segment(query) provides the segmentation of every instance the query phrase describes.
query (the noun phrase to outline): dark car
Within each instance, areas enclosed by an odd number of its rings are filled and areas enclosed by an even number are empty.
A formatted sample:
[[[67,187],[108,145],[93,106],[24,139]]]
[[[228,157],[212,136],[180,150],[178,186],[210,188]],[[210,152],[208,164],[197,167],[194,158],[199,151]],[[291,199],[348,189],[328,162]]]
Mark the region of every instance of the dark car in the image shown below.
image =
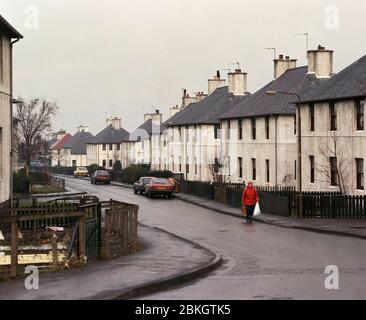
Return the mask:
[[[111,182],[111,177],[108,171],[104,170],[97,170],[92,174],[91,179],[91,183],[94,184],[101,183],[106,184],[110,184]]]
[[[154,178],[149,181],[149,182],[145,187],[145,195],[150,198],[155,195],[165,196],[169,198],[172,198],[174,191],[174,186],[168,179],[162,178]]]
[[[138,182],[135,182],[134,185],[134,193],[136,194],[138,193],[143,194],[145,192],[145,188],[146,184],[148,184],[153,177],[141,177]]]

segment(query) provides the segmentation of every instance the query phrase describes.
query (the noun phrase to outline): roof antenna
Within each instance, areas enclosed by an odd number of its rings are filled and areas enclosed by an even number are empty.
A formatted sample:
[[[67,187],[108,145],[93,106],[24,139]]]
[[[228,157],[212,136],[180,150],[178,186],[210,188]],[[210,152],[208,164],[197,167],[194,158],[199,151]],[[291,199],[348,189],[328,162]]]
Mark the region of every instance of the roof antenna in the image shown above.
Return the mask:
[[[305,36],[306,38],[306,57],[308,57],[309,43],[309,33],[307,32],[305,33],[299,33],[294,35],[297,36]]]
[[[263,49],[268,50],[273,50],[274,52],[274,59],[278,58],[277,57],[277,49],[273,47],[267,47]]]
[[[230,65],[237,65],[237,69],[240,69],[240,62],[233,62],[235,63],[230,63]]]

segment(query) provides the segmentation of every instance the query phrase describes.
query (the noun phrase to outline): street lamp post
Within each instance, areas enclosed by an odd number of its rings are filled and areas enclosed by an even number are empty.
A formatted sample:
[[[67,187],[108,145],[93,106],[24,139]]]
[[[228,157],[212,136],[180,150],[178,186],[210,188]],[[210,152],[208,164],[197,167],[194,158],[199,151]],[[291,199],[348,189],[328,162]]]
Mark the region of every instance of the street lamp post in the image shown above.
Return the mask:
[[[267,91],[267,94],[273,96],[278,94],[282,94],[286,95],[295,96],[297,97],[297,128],[298,150],[298,154],[297,159],[298,157],[297,179],[298,183],[297,182],[298,191],[301,195],[302,191],[302,171],[301,173],[302,167],[302,147],[301,140],[302,142],[301,125],[301,110],[300,112],[301,99],[300,95],[296,93],[287,92],[279,91]]]

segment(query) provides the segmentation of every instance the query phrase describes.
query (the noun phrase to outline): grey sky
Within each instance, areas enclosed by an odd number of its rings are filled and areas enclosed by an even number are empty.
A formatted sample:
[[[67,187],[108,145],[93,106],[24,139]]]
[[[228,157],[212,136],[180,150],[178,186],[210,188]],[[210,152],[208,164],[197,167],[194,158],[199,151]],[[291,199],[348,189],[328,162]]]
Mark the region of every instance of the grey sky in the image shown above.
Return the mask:
[[[287,0],[106,0],[1,0],[1,14],[26,37],[15,47],[14,70],[15,94],[26,98],[44,96],[51,100],[57,100],[60,106],[60,112],[54,122],[55,129],[64,128],[73,133],[79,124],[88,125],[94,134],[104,127],[106,114],[122,116],[122,125],[130,131],[143,122],[143,113],[152,110],[151,106],[162,110],[166,120],[170,106],[180,103],[181,88],[186,88],[191,92],[207,90],[207,80],[218,69],[235,68],[229,63],[240,61],[242,69],[248,73],[248,90],[254,92],[273,78],[272,53],[262,48],[276,46],[279,52],[299,59],[298,65],[305,65],[305,38],[293,36],[297,33],[309,32],[311,49],[320,44],[335,50],[335,71],[338,71],[366,53],[366,35],[365,28],[366,0],[303,0],[299,1]],[[35,30],[25,28],[28,6],[36,6],[39,10],[39,28]],[[335,5],[339,12],[339,28],[326,28],[327,8]]]

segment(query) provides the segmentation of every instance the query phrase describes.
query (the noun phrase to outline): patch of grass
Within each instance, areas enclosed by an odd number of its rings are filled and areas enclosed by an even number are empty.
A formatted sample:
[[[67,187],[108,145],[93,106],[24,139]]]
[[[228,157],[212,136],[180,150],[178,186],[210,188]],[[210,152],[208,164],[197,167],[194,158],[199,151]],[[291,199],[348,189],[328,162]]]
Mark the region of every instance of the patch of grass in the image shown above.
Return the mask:
[[[49,185],[40,185],[34,184],[36,185],[32,185],[32,194],[43,194],[58,193],[65,192],[65,190],[61,188],[56,187]]]

